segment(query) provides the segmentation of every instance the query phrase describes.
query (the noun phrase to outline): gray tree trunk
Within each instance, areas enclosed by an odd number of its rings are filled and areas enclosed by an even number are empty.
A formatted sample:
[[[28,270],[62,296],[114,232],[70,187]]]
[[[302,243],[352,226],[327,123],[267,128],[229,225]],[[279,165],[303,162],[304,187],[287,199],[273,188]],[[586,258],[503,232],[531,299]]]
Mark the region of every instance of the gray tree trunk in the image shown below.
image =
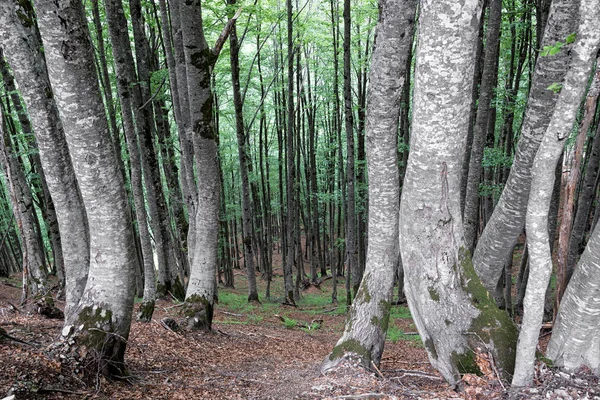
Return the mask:
[[[356,210],[355,195],[355,184],[356,180],[355,171],[355,152],[353,107],[352,100],[351,63],[351,50],[350,46],[351,32],[350,0],[344,0],[343,16],[344,24],[344,38],[343,42],[344,60],[344,108],[346,143],[346,179],[347,185],[346,189],[347,197],[346,222],[346,249],[347,279],[352,285],[352,292],[347,290],[347,304],[351,304],[352,294],[356,297],[362,276],[362,272],[358,263]]]
[[[552,336],[547,349],[547,356],[553,361],[555,366],[563,368],[571,373],[586,365],[596,373],[600,370],[600,337],[598,329],[600,325],[600,313],[598,307],[597,294],[600,287],[600,228],[596,227],[578,264],[563,297],[554,326]]]
[[[198,175],[198,184],[197,213],[189,218],[195,218],[195,231],[190,230],[188,238],[194,240],[190,277],[185,300],[185,314],[188,318],[188,326],[193,329],[211,329],[216,291],[216,269],[218,246],[220,185],[217,136],[213,114],[213,97],[211,87],[211,70],[235,20],[230,20],[219,37],[213,49],[209,48],[204,35],[200,0],[182,1],[179,6],[187,79],[187,88],[191,126],[193,130],[194,154]]]
[[[570,134],[583,98],[596,55],[600,44],[600,32],[597,28],[600,23],[600,9],[596,0],[582,0],[579,8],[580,22],[576,41],[572,50],[572,60],[549,126],[541,143],[532,168],[531,193],[528,204],[526,219],[527,242],[530,262],[530,272],[524,300],[524,313],[517,348],[517,358],[514,377],[512,382],[514,386],[526,386],[531,384],[533,380],[535,353],[543,317],[544,297],[552,271],[552,261],[548,231],[548,217],[555,177],[554,171],[563,151],[566,140]]]
[[[23,255],[23,291],[21,303],[25,302],[30,296],[34,298],[47,295],[48,289],[48,272],[46,268],[44,251],[41,238],[31,191],[26,180],[24,169],[8,131],[8,123],[6,119],[6,111],[2,105],[1,115],[0,140],[0,163],[4,170],[8,186],[13,210],[19,230]]]
[[[63,128],[54,97],[48,95],[52,90],[48,76],[45,57],[42,51],[42,42],[36,25],[31,25],[30,21],[33,17],[31,3],[15,0],[0,2],[0,35],[7,59],[11,65],[22,95],[26,103],[38,145],[41,160],[46,176],[46,181],[55,206],[61,235],[65,275],[65,318],[67,319],[80,299],[86,284],[89,265],[89,236],[85,209],[76,178]]]
[[[532,164],[543,135],[549,123],[558,95],[547,88],[551,85],[562,81],[566,73],[569,59],[568,46],[564,46],[559,53],[548,57],[539,57],[535,67],[533,81],[514,160],[508,179],[497,205],[479,240],[473,256],[473,263],[483,285],[498,298],[502,297],[501,293],[494,293],[504,267],[504,263],[524,228],[526,207],[529,196]],[[542,46],[553,46],[559,41],[564,42],[577,22],[579,0],[554,0],[552,4],[548,23],[543,37]]]
[[[237,143],[238,147],[239,167],[241,184],[242,221],[244,260],[248,282],[248,301],[259,301],[255,274],[254,251],[252,242],[254,213],[250,193],[250,187],[248,175],[248,169],[251,162],[249,158],[248,143],[246,136],[243,115],[243,101],[240,88],[240,79],[239,52],[241,44],[238,40],[235,24],[231,30],[229,38],[230,42],[230,55],[231,73],[233,88],[233,100],[235,112],[236,130]],[[229,0],[228,4],[235,5],[235,0]]]
[[[40,0],[36,2],[39,25],[43,40],[49,75],[63,124],[71,158],[87,214],[90,237],[90,261],[89,278],[80,302],[76,309],[65,323],[62,333],[63,352],[76,351],[89,372],[121,375],[125,372],[124,355],[129,333],[133,306],[135,253],[131,220],[124,185],[112,144],[93,60],[93,52],[83,6],[80,1],[64,0]]]
[[[461,378],[460,373],[479,370],[474,360],[480,351],[489,351],[504,378],[513,371],[516,330],[507,313],[498,309],[476,275],[464,241],[460,202],[460,185],[463,155],[466,147],[475,54],[481,10],[478,0],[469,0],[459,6],[453,1],[427,1],[421,3],[413,107],[413,122],[409,158],[404,181],[400,211],[400,244],[405,277],[405,292],[412,315],[432,363],[450,384],[456,384]]]
[[[287,66],[287,120],[285,141],[286,171],[286,212],[287,216],[286,221],[286,243],[285,262],[283,266],[285,298],[284,302],[290,304],[295,304],[294,294],[293,269],[295,262],[296,248],[295,237],[297,210],[295,193],[296,177],[296,169],[294,139],[294,125],[295,116],[293,91],[294,89],[294,76],[293,72],[294,62],[293,29],[293,8],[291,0],[286,0],[287,18],[287,49],[288,53]]]
[[[377,28],[377,37],[373,55],[367,99],[366,133],[367,137],[367,163],[369,182],[368,194],[369,198],[369,241],[365,273],[349,313],[344,332],[332,352],[323,361],[322,370],[330,369],[347,355],[358,357],[363,365],[370,367],[371,363],[379,364],[383,352],[393,292],[394,275],[398,253],[398,230],[399,190],[397,156],[397,134],[400,103],[407,65],[406,60],[413,42],[414,21],[417,2],[413,0],[386,0],[380,10],[380,17]]]

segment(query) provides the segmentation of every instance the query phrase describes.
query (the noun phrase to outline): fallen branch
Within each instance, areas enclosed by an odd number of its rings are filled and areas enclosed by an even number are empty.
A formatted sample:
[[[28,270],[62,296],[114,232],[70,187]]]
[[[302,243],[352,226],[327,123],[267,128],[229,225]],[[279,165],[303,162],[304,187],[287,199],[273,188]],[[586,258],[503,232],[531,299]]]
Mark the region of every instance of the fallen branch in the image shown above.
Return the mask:
[[[19,343],[28,345],[34,347],[38,347],[40,346],[34,343],[28,342],[12,336],[7,333],[7,331],[2,328],[0,328],[0,338],[5,338],[12,341]]]
[[[372,360],[371,363],[373,367],[379,376],[383,379],[385,379],[384,375],[382,373],[375,363]]]

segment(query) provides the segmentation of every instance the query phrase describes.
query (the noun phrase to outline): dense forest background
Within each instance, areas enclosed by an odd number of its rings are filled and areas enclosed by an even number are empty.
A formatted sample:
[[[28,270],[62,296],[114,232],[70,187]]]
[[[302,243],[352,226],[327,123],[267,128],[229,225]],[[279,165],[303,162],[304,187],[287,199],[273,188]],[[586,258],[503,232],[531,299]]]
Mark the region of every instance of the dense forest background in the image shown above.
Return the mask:
[[[23,273],[21,304],[40,299],[52,310],[52,293],[66,301],[61,353],[84,353],[83,360],[92,357],[106,375],[120,375],[134,307],[138,320],[151,322],[157,297],[181,301],[187,329],[211,330],[219,288],[234,288],[236,269],[245,271],[249,302],[276,301],[294,308],[307,288],[332,280],[331,302],[344,301],[349,311],[346,329],[322,369],[327,370],[345,353],[357,354],[367,368],[380,363],[392,301],[408,303],[431,362],[451,385],[458,382],[462,373],[482,369],[478,344],[484,343],[500,380],[512,377],[514,386],[531,385],[537,340],[543,320],[558,325],[548,352],[559,367],[598,369],[600,354],[581,347],[581,339],[597,341],[594,290],[599,158],[598,73],[593,71],[598,51],[598,3],[593,1],[505,0],[467,1],[458,12],[442,2],[374,1],[192,1],[166,0],[10,1],[0,6],[0,102],[2,118],[0,196],[0,276]],[[582,317],[573,324],[572,311]]]

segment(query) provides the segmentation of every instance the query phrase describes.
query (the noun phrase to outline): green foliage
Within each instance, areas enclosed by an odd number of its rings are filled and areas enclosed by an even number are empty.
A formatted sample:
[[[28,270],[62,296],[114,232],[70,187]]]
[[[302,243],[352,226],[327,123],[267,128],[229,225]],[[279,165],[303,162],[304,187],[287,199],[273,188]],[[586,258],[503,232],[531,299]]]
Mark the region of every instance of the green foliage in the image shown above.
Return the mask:
[[[294,319],[283,316],[283,320],[284,326],[288,329],[292,329],[296,327],[298,323],[298,321]]]
[[[576,32],[574,32],[570,34],[565,38],[565,42],[558,42],[553,45],[549,46],[548,45],[543,48],[541,52],[541,56],[545,57],[554,55],[559,53],[563,46],[568,45],[566,44],[571,44],[575,41],[576,37]]]
[[[562,90],[562,84],[558,83],[554,82],[556,83],[553,83],[547,87],[547,90],[549,90],[557,94]]]

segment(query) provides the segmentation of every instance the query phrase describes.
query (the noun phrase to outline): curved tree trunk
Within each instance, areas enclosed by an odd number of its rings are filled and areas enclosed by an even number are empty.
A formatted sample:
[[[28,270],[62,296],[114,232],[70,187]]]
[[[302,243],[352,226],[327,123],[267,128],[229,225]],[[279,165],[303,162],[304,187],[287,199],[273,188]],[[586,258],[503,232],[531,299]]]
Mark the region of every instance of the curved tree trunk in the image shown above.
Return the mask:
[[[504,378],[513,371],[516,330],[507,313],[496,308],[493,300],[478,280],[464,242],[460,202],[460,183],[469,117],[474,61],[481,9],[478,0],[469,0],[460,7],[453,1],[422,2],[420,11],[411,144],[400,209],[400,243],[405,274],[405,291],[412,315],[432,363],[450,384],[456,384],[461,378],[460,373],[479,370],[475,360],[480,348],[489,351]]]
[[[89,372],[121,375],[125,373],[124,355],[129,333],[133,306],[135,254],[131,221],[124,185],[112,144],[93,60],[93,52],[83,6],[80,1],[62,0],[39,0],[36,4],[50,78],[65,131],[66,138],[87,214],[90,236],[90,261],[89,278],[80,302],[70,318],[66,321],[62,332],[64,352],[76,351]]]
[[[535,353],[542,321],[545,294],[552,271],[552,262],[548,231],[548,216],[555,178],[554,171],[563,151],[566,140],[569,136],[580,106],[600,43],[600,32],[597,28],[600,23],[600,9],[596,0],[582,0],[579,10],[581,20],[577,34],[577,39],[572,50],[572,61],[549,126],[536,155],[532,169],[531,195],[528,202],[526,222],[527,240],[530,262],[530,273],[524,300],[524,311],[517,349],[517,361],[512,383],[516,386],[530,385],[533,380]]]
[[[563,297],[554,326],[552,336],[547,349],[547,356],[553,361],[555,366],[562,368],[570,372],[576,371],[583,366],[587,366],[597,373],[600,369],[600,337],[598,329],[600,325],[600,315],[597,298],[600,287],[600,228],[596,227],[572,277]]]
[[[517,148],[512,167],[506,184],[496,207],[479,240],[473,256],[473,264],[482,283],[490,292],[494,293],[507,259],[524,227],[526,207],[529,196],[531,180],[531,167],[536,153],[550,120],[558,95],[548,89],[549,86],[562,81],[566,73],[569,59],[568,46],[564,46],[559,53],[551,56],[538,58],[535,68],[532,86]],[[576,24],[579,0],[554,0],[552,4],[548,23],[543,37],[542,46],[553,46],[559,41],[564,42]],[[501,299],[502,293],[493,295]]]
[[[38,145],[41,160],[46,176],[46,181],[55,206],[61,236],[65,274],[65,320],[69,319],[71,312],[79,302],[87,281],[90,256],[89,249],[89,236],[85,209],[75,174],[63,128],[54,97],[48,95],[52,90],[48,76],[45,57],[42,51],[42,42],[36,25],[30,25],[28,18],[33,18],[33,8],[29,2],[15,0],[0,2],[0,32],[7,59],[13,66],[13,71],[29,113]]]
[[[366,125],[369,186],[369,244],[367,250],[367,261],[365,273],[351,308],[344,332],[330,355],[325,358],[321,368],[325,370],[333,367],[347,355],[358,357],[363,365],[370,367],[371,363],[379,364],[383,352],[393,292],[394,275],[398,253],[398,229],[399,190],[397,156],[397,132],[401,98],[409,51],[412,44],[416,4],[416,0],[386,0],[381,10],[370,75],[370,85],[367,96],[367,120]]]

